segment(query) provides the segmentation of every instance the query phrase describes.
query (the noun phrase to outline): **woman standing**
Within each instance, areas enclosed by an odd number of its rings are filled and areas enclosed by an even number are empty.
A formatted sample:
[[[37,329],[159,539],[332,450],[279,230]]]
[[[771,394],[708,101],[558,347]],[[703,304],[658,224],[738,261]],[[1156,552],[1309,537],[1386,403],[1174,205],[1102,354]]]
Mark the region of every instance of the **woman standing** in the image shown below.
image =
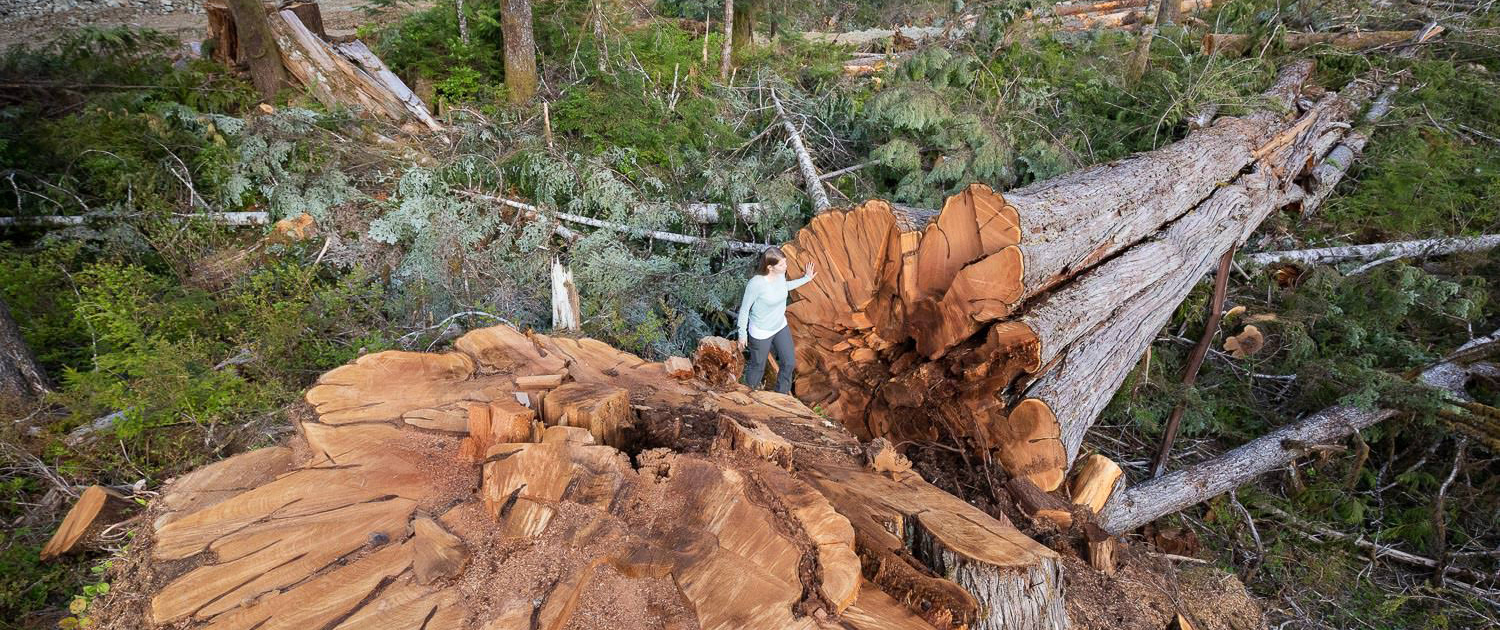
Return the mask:
[[[755,266],[756,273],[747,283],[738,312],[738,342],[741,349],[748,345],[750,353],[745,375],[747,384],[752,388],[759,388],[763,377],[768,355],[774,347],[778,368],[778,375],[775,391],[790,394],[795,371],[795,359],[793,341],[785,316],[785,311],[788,294],[815,277],[816,273],[813,263],[809,263],[802,278],[788,282],[785,277],[787,262],[783,253],[773,246],[762,253]]]

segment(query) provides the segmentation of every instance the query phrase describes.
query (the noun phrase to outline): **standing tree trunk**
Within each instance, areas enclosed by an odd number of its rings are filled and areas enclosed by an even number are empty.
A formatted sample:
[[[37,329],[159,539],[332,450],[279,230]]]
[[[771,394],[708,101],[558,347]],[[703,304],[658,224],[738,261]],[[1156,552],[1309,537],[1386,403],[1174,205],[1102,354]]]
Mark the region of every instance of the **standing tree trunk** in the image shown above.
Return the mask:
[[[733,5],[732,32],[732,45],[737,58],[743,60],[753,47],[753,32],[755,16],[757,9],[757,0],[743,0]]]
[[[735,8],[733,0],[725,0],[724,25],[724,39],[721,58],[721,82],[727,83],[729,79],[733,46],[735,39]]]
[[[18,327],[12,318],[4,300],[0,298],[0,399],[9,399],[30,402],[38,395],[51,390],[45,375],[37,364],[29,348],[22,338]]]
[[[504,57],[505,79],[510,101],[514,106],[528,102],[535,94],[538,82],[532,21],[531,0],[502,0],[502,29],[504,40]]]
[[[1165,11],[1165,8],[1154,12],[1149,4],[1145,14],[1145,23],[1142,29],[1135,49],[1130,59],[1126,72],[1127,82],[1132,84],[1138,81],[1145,73],[1149,64],[1150,47],[1155,35],[1157,20],[1156,13]],[[1174,4],[1163,0],[1158,0],[1157,7],[1166,4]]]
[[[464,0],[455,0],[456,14],[461,40],[466,45],[470,43],[470,38],[464,4]]]
[[[280,88],[288,82],[288,76],[282,64],[282,58],[272,33],[266,12],[259,0],[228,0],[228,5],[234,19],[239,48],[245,53],[243,60],[249,65],[252,81],[261,97],[266,100],[272,99]]]

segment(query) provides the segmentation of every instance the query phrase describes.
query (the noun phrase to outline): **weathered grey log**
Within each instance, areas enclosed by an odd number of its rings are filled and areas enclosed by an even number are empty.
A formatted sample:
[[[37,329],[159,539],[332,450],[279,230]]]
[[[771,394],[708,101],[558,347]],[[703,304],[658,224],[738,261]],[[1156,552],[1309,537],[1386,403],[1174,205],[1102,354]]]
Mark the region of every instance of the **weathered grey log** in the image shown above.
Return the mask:
[[[1349,246],[1259,253],[1248,257],[1249,262],[1259,265],[1265,265],[1277,262],[1285,262],[1303,264],[1330,264],[1392,256],[1404,258],[1411,257],[1416,258],[1488,251],[1500,246],[1500,233],[1473,237],[1458,237]]]
[[[1306,447],[1330,442],[1394,416],[1396,411],[1335,406],[1265,435],[1218,457],[1159,477],[1117,493],[1099,514],[1101,525],[1114,536],[1125,533],[1159,518],[1224,493],[1263,473],[1280,468],[1296,458],[1307,453]]]
[[[130,218],[138,215],[124,214],[99,214],[95,215],[52,215],[13,217],[0,217],[0,227],[13,226],[29,226],[62,227],[85,225],[95,220],[116,220]],[[269,212],[212,212],[210,213],[183,213],[172,216],[176,220],[203,220],[222,225],[239,226],[262,225],[270,222]]]
[[[581,224],[644,237],[687,245],[711,245],[716,242],[711,239],[654,230],[642,229],[602,220],[569,213],[545,211],[536,206],[502,197],[477,193],[462,193],[473,198],[485,200],[523,211],[531,218],[554,217],[558,220]],[[757,253],[764,250],[767,246],[739,241],[721,241],[731,251],[751,253]],[[559,226],[559,230],[566,229]]]
[[[382,117],[398,122],[415,117],[430,129],[441,129],[427,113],[427,107],[364,46],[350,48],[359,58],[346,57],[342,51],[319,38],[304,25],[296,14],[287,9],[268,17],[284,66],[327,107],[347,106],[360,110],[369,115]]]

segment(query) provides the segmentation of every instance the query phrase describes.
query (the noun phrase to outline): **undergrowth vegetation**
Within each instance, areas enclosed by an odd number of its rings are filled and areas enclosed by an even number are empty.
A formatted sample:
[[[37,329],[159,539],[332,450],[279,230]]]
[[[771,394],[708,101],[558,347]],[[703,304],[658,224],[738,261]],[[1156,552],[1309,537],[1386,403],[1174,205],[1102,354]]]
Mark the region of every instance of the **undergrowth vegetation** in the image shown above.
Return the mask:
[[[466,328],[500,322],[550,328],[548,266],[554,258],[572,267],[582,300],[583,333],[651,358],[689,354],[700,336],[728,333],[749,261],[719,245],[727,239],[771,244],[791,239],[813,214],[770,99],[774,89],[824,172],[865,164],[830,181],[835,204],[877,196],[928,209],[972,180],[1006,190],[1181,140],[1189,116],[1210,105],[1229,115],[1253,105],[1286,51],[1236,58],[1198,54],[1202,26],[1165,28],[1153,43],[1148,73],[1136,83],[1124,79],[1133,33],[1047,33],[1018,20],[1032,2],[985,3],[976,35],[951,45],[905,51],[872,77],[843,76],[849,48],[812,43],[790,31],[882,26],[911,14],[941,25],[954,18],[951,3],[765,3],[760,35],[778,34],[740,58],[729,82],[719,80],[720,3],[663,1],[657,14],[611,3],[562,0],[535,3],[541,92],[531,107],[506,107],[498,4],[467,2],[469,42],[462,40],[451,1],[411,13],[397,24],[361,33],[391,67],[435,103],[449,131],[423,139],[325,107],[291,90],[262,109],[246,81],[212,62],[186,58],[178,43],[142,30],[85,30],[0,55],[0,78],[21,87],[0,94],[0,206],[8,216],[81,215],[83,224],[60,229],[10,228],[0,249],[0,294],[58,391],[0,427],[1,454],[0,628],[48,626],[81,594],[93,559],[41,564],[36,554],[63,506],[48,469],[63,483],[156,486],[169,477],[233,451],[278,440],[312,378],[367,351],[439,348]],[[1328,596],[1297,601],[1344,626],[1365,618],[1382,627],[1468,627],[1495,614],[1397,571],[1364,578],[1368,563],[1341,546],[1310,546],[1291,529],[1268,526],[1266,505],[1421,553],[1478,553],[1497,545],[1495,454],[1454,437],[1429,394],[1402,376],[1495,327],[1500,261],[1492,253],[1421,264],[1391,263],[1355,274],[1352,266],[1237,277],[1229,303],[1247,308],[1224,322],[1225,335],[1256,325],[1270,343],[1249,359],[1229,357],[1218,338],[1196,388],[1180,385],[1182,365],[1202,326],[1207,287],[1191,295],[1106,414],[1115,442],[1094,444],[1128,462],[1150,450],[1174,404],[1187,402],[1179,466],[1335,403],[1402,409],[1401,418],[1363,433],[1368,457],[1326,453],[1289,475],[1238,493],[1248,512],[1223,499],[1182,515],[1182,525],[1223,540],[1223,564],[1246,570],[1250,586],[1269,599],[1302,588]],[[1252,244],[1263,249],[1500,231],[1500,68],[1493,13],[1480,15],[1414,58],[1317,50],[1320,84],[1335,87],[1361,75],[1402,81],[1393,111],[1371,130],[1369,149],[1316,217],[1274,217]],[[1348,15],[1337,8],[1266,0],[1230,0],[1199,16],[1217,31],[1267,35],[1287,29],[1324,29]],[[311,217],[312,233],[219,227],[192,214],[265,211],[272,220]],[[1448,492],[1440,541],[1430,498],[1462,451],[1464,473]],[[625,233],[558,223],[558,211],[613,222]],[[1369,28],[1414,28],[1412,19],[1384,10],[1369,13]],[[687,247],[652,239],[645,229],[705,237],[710,246]],[[686,216],[686,202],[721,204],[709,223]],[[494,195],[535,205],[537,218],[490,200]],[[728,204],[759,202],[759,213],[739,217]],[[1473,395],[1495,405],[1500,392],[1480,388]],[[1261,523],[1255,543],[1245,513]]]

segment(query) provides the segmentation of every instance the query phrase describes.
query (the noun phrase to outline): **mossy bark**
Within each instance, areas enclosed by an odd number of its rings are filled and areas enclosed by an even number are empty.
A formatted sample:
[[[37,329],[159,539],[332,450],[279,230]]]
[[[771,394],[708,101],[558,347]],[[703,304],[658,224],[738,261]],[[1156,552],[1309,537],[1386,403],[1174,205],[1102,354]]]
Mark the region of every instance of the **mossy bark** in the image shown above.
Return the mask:
[[[530,0],[504,0],[502,7],[502,30],[504,41],[504,59],[505,81],[511,104],[518,105],[529,102],[537,90],[537,71],[534,38],[532,27],[532,10]]]

